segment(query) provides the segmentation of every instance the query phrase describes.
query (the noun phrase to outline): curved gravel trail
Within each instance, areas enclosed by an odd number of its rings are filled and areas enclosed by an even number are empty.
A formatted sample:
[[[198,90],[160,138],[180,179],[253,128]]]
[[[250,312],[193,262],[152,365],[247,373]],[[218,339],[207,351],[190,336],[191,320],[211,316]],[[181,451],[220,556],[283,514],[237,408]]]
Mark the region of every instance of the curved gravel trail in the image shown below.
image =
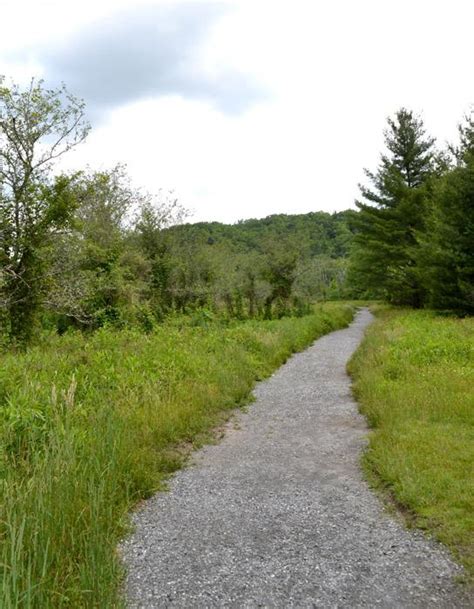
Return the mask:
[[[220,444],[208,446],[196,453],[191,466],[179,472],[170,483],[170,492],[157,494],[135,514],[136,532],[121,547],[128,572],[126,591],[130,608],[184,607],[228,607],[415,608],[461,608],[472,606],[452,579],[461,572],[441,546],[424,538],[423,534],[407,530],[384,510],[363,479],[358,464],[368,430],[351,396],[345,364],[359,343],[372,315],[363,309],[349,328],[326,335],[304,352],[294,356],[268,380],[258,384],[255,393],[257,399],[248,412],[237,415]]]

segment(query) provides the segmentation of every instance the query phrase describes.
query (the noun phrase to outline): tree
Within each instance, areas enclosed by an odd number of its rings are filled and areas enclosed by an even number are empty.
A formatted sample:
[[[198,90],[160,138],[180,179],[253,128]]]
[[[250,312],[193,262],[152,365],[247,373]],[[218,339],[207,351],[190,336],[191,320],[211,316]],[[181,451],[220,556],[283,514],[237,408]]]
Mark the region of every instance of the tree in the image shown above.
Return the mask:
[[[459,139],[459,146],[450,146],[450,150],[454,155],[459,165],[462,165],[470,156],[474,154],[474,110],[473,110],[464,117],[464,122],[458,125]]]
[[[126,246],[126,230],[131,208],[139,203],[139,195],[131,186],[124,167],[118,165],[107,171],[84,171],[77,174],[72,187],[76,202],[74,222],[67,234],[55,239],[51,249],[51,266],[47,306],[59,315],[58,320],[61,327],[71,324],[98,326],[107,321],[119,321],[122,305],[133,299],[131,283],[126,280],[127,270],[122,260]]]
[[[427,231],[419,236],[421,246],[419,260],[429,298],[429,304],[436,308],[451,309],[470,314],[474,312],[474,122],[471,114],[460,127],[460,145],[456,150],[457,165],[450,170],[439,182],[434,192],[431,211],[427,224]]]
[[[42,250],[54,232],[65,228],[71,220],[76,204],[70,185],[71,179],[65,176],[52,177],[53,162],[85,139],[90,127],[84,119],[84,103],[68,93],[64,86],[55,90],[45,89],[42,81],[33,81],[24,91],[17,84],[7,88],[2,77],[0,83],[0,260],[2,304],[5,308],[9,334],[14,341],[26,342],[30,339],[44,286],[45,271]]]
[[[95,171],[88,170],[77,174],[73,187],[77,203],[73,227],[67,234],[55,239],[51,254],[51,268],[47,306],[58,314],[57,319],[59,327],[64,328],[70,325],[97,327],[109,323],[120,325],[134,320],[136,314],[154,304],[154,261],[162,256],[161,231],[166,224],[179,216],[180,208],[175,201],[163,202],[161,197],[154,197],[133,186],[124,166],[118,165],[109,170]]]
[[[139,202],[137,215],[134,222],[135,236],[139,249],[149,264],[148,283],[148,294],[152,309],[157,319],[161,318],[164,313],[172,307],[171,281],[173,265],[173,260],[171,242],[171,235],[163,230],[173,225],[181,223],[188,213],[179,203],[177,199],[173,197],[173,193],[164,193],[160,191],[159,195],[154,197],[149,194],[144,194]]]
[[[280,316],[288,312],[290,304],[290,299],[292,295],[294,282],[297,276],[298,264],[303,255],[303,245],[293,237],[281,235],[278,239],[272,238],[267,238],[263,240],[263,251],[265,259],[262,276],[271,285],[271,290],[265,301],[265,317],[271,319],[273,315],[273,308],[275,304],[277,309],[276,314]],[[304,244],[307,250],[308,244]]]
[[[355,202],[360,212],[351,220],[355,233],[349,277],[357,292],[384,298],[394,303],[420,306],[423,301],[423,289],[416,263],[418,246],[416,236],[417,232],[423,229],[426,216],[426,203],[430,181],[436,170],[436,159],[433,148],[434,139],[426,136],[422,120],[405,108],[396,112],[395,119],[388,119],[388,127],[385,133],[385,143],[389,153],[382,155],[380,165],[375,173],[366,170],[366,174],[373,187],[360,186],[362,195],[366,202]]]

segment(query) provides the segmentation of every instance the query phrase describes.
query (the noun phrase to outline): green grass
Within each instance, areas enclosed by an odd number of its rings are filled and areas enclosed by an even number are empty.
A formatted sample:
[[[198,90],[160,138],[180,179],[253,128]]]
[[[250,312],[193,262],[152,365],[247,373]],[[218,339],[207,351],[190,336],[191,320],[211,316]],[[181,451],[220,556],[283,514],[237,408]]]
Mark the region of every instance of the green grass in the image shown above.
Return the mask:
[[[474,577],[474,319],[443,317],[427,311],[401,311],[381,308],[376,322],[369,328],[366,338],[348,366],[354,380],[354,392],[373,430],[363,462],[371,480],[387,491],[389,496],[404,510],[410,522],[428,531],[450,547],[454,555],[465,564],[468,580]]]
[[[203,441],[205,434],[221,422],[235,406],[246,402],[256,380],[266,377],[293,352],[302,349],[319,336],[350,323],[352,308],[335,304],[318,308],[313,315],[278,321],[241,323],[225,327],[215,324],[197,328],[178,319],[148,335],[131,330],[116,332],[101,330],[89,337],[78,334],[53,337],[23,354],[10,352],[0,357],[0,608],[5,609],[21,608],[96,607],[102,609],[121,606],[118,594],[122,573],[116,547],[128,526],[128,514],[133,505],[163,486],[166,477],[184,463],[186,451],[181,448]]]

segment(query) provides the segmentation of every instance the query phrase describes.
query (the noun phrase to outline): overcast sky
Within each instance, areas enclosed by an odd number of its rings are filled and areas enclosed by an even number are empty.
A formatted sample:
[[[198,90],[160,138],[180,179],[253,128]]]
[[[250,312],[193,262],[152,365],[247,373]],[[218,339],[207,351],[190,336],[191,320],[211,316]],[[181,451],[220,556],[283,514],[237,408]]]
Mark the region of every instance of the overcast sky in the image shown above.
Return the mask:
[[[125,162],[135,183],[151,191],[173,189],[183,205],[193,210],[192,220],[216,220],[228,222],[275,213],[300,213],[319,210],[336,211],[352,207],[365,167],[375,169],[383,144],[383,131],[387,117],[403,106],[422,113],[427,129],[441,145],[456,138],[456,126],[474,102],[473,44],[474,2],[470,0],[226,0],[219,1],[99,0],[68,1],[0,0],[0,73],[20,84],[34,76],[44,78],[48,86],[64,81],[71,92],[84,99],[93,129],[86,143],[68,157],[67,167],[110,168],[118,162]]]

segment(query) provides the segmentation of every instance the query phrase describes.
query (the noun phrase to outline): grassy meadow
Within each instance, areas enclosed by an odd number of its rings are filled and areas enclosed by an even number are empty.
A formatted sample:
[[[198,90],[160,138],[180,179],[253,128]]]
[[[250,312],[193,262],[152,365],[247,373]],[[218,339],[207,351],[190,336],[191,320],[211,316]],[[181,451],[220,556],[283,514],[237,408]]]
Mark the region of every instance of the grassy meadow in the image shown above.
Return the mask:
[[[133,330],[114,331],[103,329],[87,337],[80,333],[53,335],[23,353],[8,352],[1,355],[0,376],[0,483],[2,487],[0,507],[0,606],[4,609],[24,608],[95,607],[102,609],[120,606],[117,594],[122,574],[116,549],[118,540],[127,532],[128,514],[132,506],[161,487],[169,474],[181,466],[190,447],[209,438],[209,431],[225,419],[231,409],[247,401],[256,381],[267,376],[293,352],[303,349],[319,336],[349,323],[354,309],[344,305],[324,305],[308,316],[271,321],[234,322],[228,325],[186,323],[184,317],[158,327],[149,335]]]
[[[397,310],[380,307],[378,319],[369,329],[365,340],[349,364],[349,370],[353,377],[355,394],[372,429],[369,446],[364,458],[364,465],[373,483],[386,491],[388,496],[405,512],[408,522],[427,530],[447,545],[465,566],[468,580],[474,577],[474,319],[449,317],[427,311]]]

